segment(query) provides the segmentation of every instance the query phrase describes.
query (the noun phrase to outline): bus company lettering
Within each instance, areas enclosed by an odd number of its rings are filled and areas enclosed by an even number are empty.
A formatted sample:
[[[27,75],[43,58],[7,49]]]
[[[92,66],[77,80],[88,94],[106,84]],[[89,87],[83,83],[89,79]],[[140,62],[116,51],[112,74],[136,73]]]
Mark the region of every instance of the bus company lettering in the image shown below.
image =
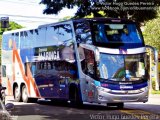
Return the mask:
[[[45,60],[60,60],[60,56],[59,51],[49,51],[47,52],[40,52],[39,54],[40,60],[44,61]]]
[[[42,52],[47,52],[47,48],[39,48],[39,53]]]
[[[121,84],[120,89],[133,89],[133,86],[128,86],[122,85]]]

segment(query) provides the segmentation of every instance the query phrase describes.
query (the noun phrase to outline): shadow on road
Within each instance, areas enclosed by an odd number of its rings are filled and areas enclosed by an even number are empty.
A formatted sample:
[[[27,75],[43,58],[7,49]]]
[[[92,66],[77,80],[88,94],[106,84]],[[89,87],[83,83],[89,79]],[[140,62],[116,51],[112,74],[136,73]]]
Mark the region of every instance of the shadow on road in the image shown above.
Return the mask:
[[[71,106],[69,103],[62,101],[56,101],[52,102],[48,101],[39,101],[38,103],[34,104],[24,104],[15,105],[15,108],[13,112],[12,110],[12,115],[18,116],[19,120],[23,119],[24,120],[26,119],[27,120],[30,118],[36,120],[65,120],[63,119],[68,120],[89,120],[96,115],[101,115],[106,116],[106,114],[115,114],[113,113],[120,114],[117,109],[113,107],[113,108],[108,107],[99,105],[84,105],[79,108]]]
[[[74,106],[67,102],[65,101],[55,100],[53,101],[39,101],[38,104],[45,105],[53,106],[60,107],[72,108],[76,109],[87,110],[118,110],[118,108],[113,106],[114,107],[107,107],[109,106],[102,104],[104,105],[100,104],[91,104],[93,103],[84,104],[81,106]]]
[[[107,118],[112,116],[117,117],[121,115],[121,114],[125,114],[127,115],[131,113],[131,112],[128,111],[134,111],[132,112],[137,114],[137,112],[138,110],[143,111],[147,113],[147,112],[151,114],[155,114],[155,112],[160,111],[160,105],[146,104],[136,104],[132,103],[128,104],[125,104],[124,109],[122,109],[120,110],[115,107],[109,107],[101,105],[94,105],[86,104],[82,106],[79,108],[71,106],[69,103],[63,101],[59,101],[55,100],[56,101],[40,101],[37,103],[15,105],[15,108],[13,112],[12,110],[12,115],[14,115],[18,116],[19,119],[17,120],[27,120],[31,119],[38,120],[65,120],[89,120],[93,119],[98,120],[102,118],[104,120],[108,120]],[[101,118],[96,118],[96,117],[100,117]],[[116,119],[114,118],[115,119],[110,119],[112,120]]]

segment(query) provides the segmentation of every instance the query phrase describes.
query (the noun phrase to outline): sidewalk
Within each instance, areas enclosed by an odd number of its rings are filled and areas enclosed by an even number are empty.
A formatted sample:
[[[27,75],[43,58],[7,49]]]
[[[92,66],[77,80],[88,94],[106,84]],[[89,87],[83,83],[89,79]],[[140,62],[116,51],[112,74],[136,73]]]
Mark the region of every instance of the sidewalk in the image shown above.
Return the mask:
[[[147,103],[152,104],[159,104],[160,106],[160,94],[149,94],[149,99]]]

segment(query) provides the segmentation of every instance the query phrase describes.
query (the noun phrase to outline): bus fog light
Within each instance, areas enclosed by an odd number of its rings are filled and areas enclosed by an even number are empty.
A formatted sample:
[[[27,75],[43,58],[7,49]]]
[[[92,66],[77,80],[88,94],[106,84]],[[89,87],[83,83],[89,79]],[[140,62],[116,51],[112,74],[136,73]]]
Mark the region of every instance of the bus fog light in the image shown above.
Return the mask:
[[[103,96],[101,95],[98,96],[99,99],[103,99]]]
[[[141,92],[140,90],[131,90],[129,91],[128,92],[128,93],[133,94],[137,94]]]
[[[142,88],[137,90],[132,90],[128,91],[128,93],[132,94],[136,93],[134,94],[141,93],[147,90],[147,87],[144,87],[146,88]]]
[[[111,90],[107,88],[99,87],[98,86],[98,90],[104,92],[110,92]]]

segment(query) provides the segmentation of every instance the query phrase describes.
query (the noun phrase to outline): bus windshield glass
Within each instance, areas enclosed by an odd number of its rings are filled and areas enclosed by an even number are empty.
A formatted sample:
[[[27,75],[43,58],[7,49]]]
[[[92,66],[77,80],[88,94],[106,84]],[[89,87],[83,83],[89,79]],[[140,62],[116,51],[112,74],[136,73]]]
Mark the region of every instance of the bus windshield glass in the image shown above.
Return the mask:
[[[100,75],[100,78],[108,80],[119,81],[135,81],[144,79],[146,77],[145,66],[144,58],[145,54],[133,55],[114,55],[102,53],[100,55],[100,61],[98,67]]]
[[[128,43],[143,43],[142,37],[141,34],[134,23],[124,24],[119,24],[121,23],[115,24],[99,23],[93,23],[93,29],[94,27],[93,34],[95,41],[95,43],[103,44],[105,43],[109,44],[107,43],[119,43],[124,44],[123,46]]]

